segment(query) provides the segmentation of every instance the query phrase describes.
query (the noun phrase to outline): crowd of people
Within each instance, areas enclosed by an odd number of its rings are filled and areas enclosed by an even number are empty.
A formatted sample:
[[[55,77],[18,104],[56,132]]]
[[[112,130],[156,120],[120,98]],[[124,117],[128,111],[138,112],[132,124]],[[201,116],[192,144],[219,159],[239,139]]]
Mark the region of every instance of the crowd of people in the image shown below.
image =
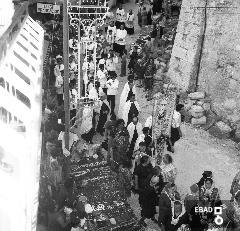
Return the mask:
[[[162,231],[207,230],[213,230],[215,215],[211,213],[196,213],[196,207],[218,206],[222,205],[219,194],[219,190],[215,185],[212,172],[205,171],[201,179],[190,187],[190,193],[183,198],[177,190],[176,182],[177,170],[170,154],[163,155],[161,165],[156,167],[154,159],[155,149],[152,137],[152,116],[148,117],[143,125],[138,119],[142,109],[138,98],[139,92],[138,88],[143,88],[148,101],[152,100],[154,79],[157,72],[166,73],[169,57],[154,57],[155,48],[160,46],[165,51],[161,54],[169,54],[173,45],[175,34],[175,29],[166,29],[169,18],[169,10],[158,5],[157,1],[153,1],[148,13],[143,3],[139,3],[138,18],[138,25],[143,26],[153,24],[149,35],[140,38],[128,48],[127,38],[134,33],[134,21],[135,17],[131,9],[127,15],[120,4],[115,14],[109,13],[107,23],[100,28],[94,27],[81,35],[84,46],[84,56],[81,68],[83,89],[78,89],[78,55],[76,47],[77,36],[73,29],[70,34],[69,48],[69,57],[70,107],[71,127],[69,137],[69,150],[65,149],[64,130],[64,111],[63,107],[64,99],[64,71],[62,45],[62,27],[58,23],[48,34],[52,46],[48,71],[48,88],[45,92],[43,103],[44,115],[43,127],[45,138],[45,147],[42,158],[38,223],[50,231],[80,231],[80,219],[69,212],[69,208],[76,209],[74,201],[74,181],[69,178],[69,163],[73,151],[81,140],[89,145],[93,144],[93,139],[98,133],[102,138],[101,147],[107,161],[118,174],[121,189],[126,198],[137,196],[141,210],[141,225],[146,226],[146,219],[150,219],[158,225]],[[181,128],[181,111],[184,105],[178,104],[173,114],[171,133],[171,137],[168,141],[167,151],[174,153],[174,143],[178,141],[182,135]],[[228,213],[235,225],[239,216],[240,199],[239,174],[234,180],[231,192],[233,196],[231,206]],[[127,76],[127,80],[122,92],[119,92],[119,78]],[[116,108],[116,95],[120,96],[118,108]],[[154,16],[162,12],[156,23]],[[82,100],[79,108],[79,92]],[[157,217],[156,207],[160,208]],[[120,77],[118,71],[119,65],[121,70]]]

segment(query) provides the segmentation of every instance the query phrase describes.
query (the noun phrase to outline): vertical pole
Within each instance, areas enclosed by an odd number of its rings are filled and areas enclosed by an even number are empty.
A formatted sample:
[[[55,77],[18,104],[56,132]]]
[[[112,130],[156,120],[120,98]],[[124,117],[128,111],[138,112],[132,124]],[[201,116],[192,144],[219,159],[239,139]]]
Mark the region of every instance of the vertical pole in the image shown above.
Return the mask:
[[[70,110],[69,106],[70,102],[69,95],[69,50],[68,46],[69,40],[69,30],[68,11],[68,1],[66,0],[64,1],[63,2],[63,44],[64,72],[64,101],[65,121],[65,147],[68,151],[69,149],[69,137],[70,119]]]

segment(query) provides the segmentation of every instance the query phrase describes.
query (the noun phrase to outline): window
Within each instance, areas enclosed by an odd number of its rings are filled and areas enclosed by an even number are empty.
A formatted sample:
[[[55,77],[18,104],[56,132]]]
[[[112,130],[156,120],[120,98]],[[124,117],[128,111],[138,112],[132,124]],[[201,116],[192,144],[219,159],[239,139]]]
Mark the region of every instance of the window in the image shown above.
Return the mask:
[[[16,93],[17,99],[21,101],[23,103],[29,108],[31,108],[31,104],[29,98],[23,94],[23,93],[16,89]]]
[[[8,93],[9,91],[9,84],[6,80],[6,86]]]
[[[15,87],[13,85],[12,88],[12,93],[14,97],[16,95],[15,91]]]
[[[29,63],[16,52],[14,50],[14,53],[13,51],[14,55],[26,65],[29,66]]]
[[[23,34],[20,34],[27,42],[28,40]]]
[[[38,50],[37,46],[35,46],[31,41],[30,43],[34,49],[35,48],[37,50]]]
[[[30,85],[30,79],[17,68],[15,66],[15,73],[24,81],[28,84]]]
[[[20,47],[22,47],[27,53],[28,51],[28,49],[24,46],[22,44],[22,42],[21,44],[18,40],[17,43]]]
[[[0,120],[4,122],[5,123],[7,123],[8,119],[7,120],[8,113],[6,109],[2,107],[0,107]]]
[[[0,77],[0,86],[4,88],[5,90],[5,81],[3,77]]]

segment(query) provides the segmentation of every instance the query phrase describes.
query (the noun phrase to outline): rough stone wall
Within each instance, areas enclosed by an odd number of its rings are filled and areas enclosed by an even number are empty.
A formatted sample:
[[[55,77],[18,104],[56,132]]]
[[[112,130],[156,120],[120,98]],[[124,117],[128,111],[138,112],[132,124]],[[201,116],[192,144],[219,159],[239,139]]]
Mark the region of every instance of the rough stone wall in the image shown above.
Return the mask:
[[[199,78],[199,89],[197,90],[204,91],[210,95],[213,103],[212,108],[220,116],[225,118],[233,124],[240,119],[240,0],[211,0],[209,6],[226,6],[231,8],[208,10],[206,35],[203,52]]]
[[[212,109],[222,118],[232,126],[238,129],[240,134],[240,0],[208,0],[207,21],[205,37],[198,81],[198,87],[197,91],[205,91],[212,101]],[[196,73],[203,31],[204,25],[204,9],[194,8],[195,7],[204,7],[206,0],[183,0],[179,24],[170,62],[169,75],[175,84],[184,91],[188,90],[193,91],[196,84]]]
[[[204,12],[203,8],[197,10],[196,6],[201,7],[205,6],[204,0],[183,0],[182,5],[177,31],[171,58],[168,72],[169,76],[177,86],[184,91],[190,90],[191,92],[195,87],[197,67],[199,60],[199,53],[202,37],[204,18]]]

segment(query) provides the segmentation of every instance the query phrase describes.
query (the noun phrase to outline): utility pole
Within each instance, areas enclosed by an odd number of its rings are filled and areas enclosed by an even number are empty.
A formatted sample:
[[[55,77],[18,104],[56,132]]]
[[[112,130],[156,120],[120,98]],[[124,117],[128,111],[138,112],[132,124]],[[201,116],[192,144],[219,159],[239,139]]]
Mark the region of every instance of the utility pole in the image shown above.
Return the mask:
[[[68,2],[69,1],[65,0],[63,2],[63,48],[64,68],[64,101],[65,121],[65,147],[68,151],[69,149],[69,139],[70,119],[70,109],[69,104],[70,106],[69,91],[69,50],[68,46],[69,40],[69,29],[68,10]]]

